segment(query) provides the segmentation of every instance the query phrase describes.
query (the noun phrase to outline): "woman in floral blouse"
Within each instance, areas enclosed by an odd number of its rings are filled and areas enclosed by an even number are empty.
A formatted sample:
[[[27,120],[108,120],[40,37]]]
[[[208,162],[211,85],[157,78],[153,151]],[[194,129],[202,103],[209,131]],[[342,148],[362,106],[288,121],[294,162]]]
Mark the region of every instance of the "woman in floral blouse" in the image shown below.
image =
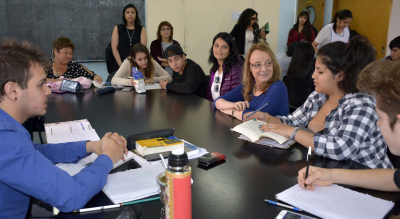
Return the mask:
[[[100,83],[102,82],[102,78],[92,72],[82,65],[71,61],[74,49],[74,44],[69,38],[65,37],[61,37],[53,42],[53,47],[54,59],[50,59],[46,61],[45,72],[46,70],[47,77],[49,81],[60,81],[59,76],[64,76],[64,78],[77,78],[82,76],[92,80],[94,80]]]

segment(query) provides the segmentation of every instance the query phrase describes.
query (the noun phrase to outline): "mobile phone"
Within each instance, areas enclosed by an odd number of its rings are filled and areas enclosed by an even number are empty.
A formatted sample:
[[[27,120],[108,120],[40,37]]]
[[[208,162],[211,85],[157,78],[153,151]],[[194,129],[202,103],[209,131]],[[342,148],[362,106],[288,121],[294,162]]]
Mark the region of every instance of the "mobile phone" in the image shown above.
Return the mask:
[[[308,216],[293,212],[285,210],[283,210],[274,218],[277,219],[316,219],[316,218]]]
[[[124,92],[129,92],[134,88],[132,87],[126,87],[121,90]]]

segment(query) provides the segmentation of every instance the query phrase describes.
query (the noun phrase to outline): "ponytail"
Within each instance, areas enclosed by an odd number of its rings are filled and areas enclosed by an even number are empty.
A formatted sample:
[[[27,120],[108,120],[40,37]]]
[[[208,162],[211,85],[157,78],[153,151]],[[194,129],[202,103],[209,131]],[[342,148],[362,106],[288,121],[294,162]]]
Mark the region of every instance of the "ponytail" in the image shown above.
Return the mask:
[[[345,10],[341,10],[337,12],[336,13],[331,23],[333,23],[333,29],[336,34],[337,20],[339,17],[339,20],[343,20],[349,18],[353,18],[351,11],[347,9],[343,9]]]
[[[318,57],[320,57],[323,64],[335,75],[342,71],[343,75],[342,80],[338,82],[338,87],[346,93],[354,93],[358,92],[356,85],[358,75],[367,65],[375,60],[376,54],[375,49],[366,37],[359,35],[352,38],[348,44],[339,41],[327,44],[323,46],[318,52]]]

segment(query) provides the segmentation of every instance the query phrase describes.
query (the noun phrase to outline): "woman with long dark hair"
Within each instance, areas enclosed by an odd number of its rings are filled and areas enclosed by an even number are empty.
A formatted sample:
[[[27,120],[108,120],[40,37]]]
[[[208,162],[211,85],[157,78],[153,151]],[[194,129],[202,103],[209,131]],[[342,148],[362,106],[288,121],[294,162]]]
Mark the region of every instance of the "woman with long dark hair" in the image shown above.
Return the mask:
[[[264,39],[265,37],[265,32],[260,33],[259,28],[258,22],[258,14],[254,9],[248,8],[242,12],[237,23],[234,27],[230,34],[234,39],[238,49],[240,55],[242,59],[246,57],[247,52],[253,44],[259,43],[259,34],[261,34]]]
[[[312,43],[316,37],[309,20],[309,13],[306,11],[302,11],[299,15],[297,21],[297,22],[291,30],[290,30],[288,38],[287,46],[289,46],[292,42],[297,41],[307,41]]]
[[[213,40],[212,48],[210,50],[210,55],[208,60],[209,64],[213,65],[210,71],[210,78],[207,91],[207,99],[213,102],[218,97],[227,93],[241,84],[242,76],[242,67],[237,48],[235,44],[231,35],[225,32],[221,32],[216,35]]]
[[[121,66],[123,61],[129,56],[131,49],[135,44],[140,43],[147,46],[147,35],[145,27],[141,27],[141,22],[136,8],[133,4],[129,4],[124,7],[123,11],[122,18],[123,23],[119,25],[115,25],[112,34],[111,41],[111,45],[112,51],[115,61],[112,66],[113,66],[112,72],[116,71]]]
[[[348,27],[353,18],[353,16],[350,10],[345,9],[339,11],[335,14],[334,18],[331,23],[327,25],[323,28],[321,30],[312,44],[315,50],[315,53],[318,54],[318,48],[329,43],[339,41],[346,43],[349,42],[350,35],[350,31]]]
[[[315,57],[314,59],[315,53],[314,48],[310,42],[298,42],[295,47],[290,64],[288,70],[287,75],[305,79],[309,81],[310,81],[311,84],[314,84],[312,76],[315,69]]]
[[[117,85],[134,86],[134,80],[128,78],[132,76],[132,67],[136,67],[140,72],[142,72],[145,80],[145,84],[150,84],[157,83],[162,80],[167,80],[170,82],[172,81],[172,77],[151,57],[149,51],[145,45],[139,43],[132,47],[130,55],[123,63],[114,76],[111,81],[112,84]]]
[[[369,43],[368,39],[362,36],[356,36],[347,44],[343,42],[334,42],[321,47],[315,65],[313,76],[315,87],[315,91],[311,93],[305,103],[290,115],[275,117],[265,113],[258,116],[258,119],[269,121],[267,125],[262,125],[260,129],[276,133],[292,139],[307,148],[311,146],[313,152],[317,155],[336,160],[352,160],[372,168],[392,168],[392,165],[386,153],[387,147],[377,124],[378,116],[375,110],[375,99],[367,94],[359,91],[356,85],[359,73],[376,58],[375,48]],[[312,133],[299,129],[299,127],[307,127]]]

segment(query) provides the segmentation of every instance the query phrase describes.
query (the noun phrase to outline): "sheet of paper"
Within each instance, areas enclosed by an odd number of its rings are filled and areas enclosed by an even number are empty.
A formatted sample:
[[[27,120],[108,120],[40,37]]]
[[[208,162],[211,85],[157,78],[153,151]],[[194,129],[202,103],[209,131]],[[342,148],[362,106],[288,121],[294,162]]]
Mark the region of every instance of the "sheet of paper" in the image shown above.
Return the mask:
[[[152,84],[146,84],[145,87],[146,90],[161,89],[160,85],[158,83],[154,83]]]
[[[125,171],[112,174],[108,175],[107,184],[104,186],[103,191],[114,204],[118,204],[121,203],[141,199],[153,195],[158,194],[158,186],[156,180],[156,176],[161,173],[165,171],[165,168],[161,164],[155,165]]]
[[[324,218],[333,218],[337,219],[354,218],[383,218],[393,207],[395,203],[364,194],[334,184],[330,186],[324,186],[322,187],[316,186],[314,191],[303,189],[300,185],[296,184],[296,185],[276,195],[276,198],[317,216]]]

